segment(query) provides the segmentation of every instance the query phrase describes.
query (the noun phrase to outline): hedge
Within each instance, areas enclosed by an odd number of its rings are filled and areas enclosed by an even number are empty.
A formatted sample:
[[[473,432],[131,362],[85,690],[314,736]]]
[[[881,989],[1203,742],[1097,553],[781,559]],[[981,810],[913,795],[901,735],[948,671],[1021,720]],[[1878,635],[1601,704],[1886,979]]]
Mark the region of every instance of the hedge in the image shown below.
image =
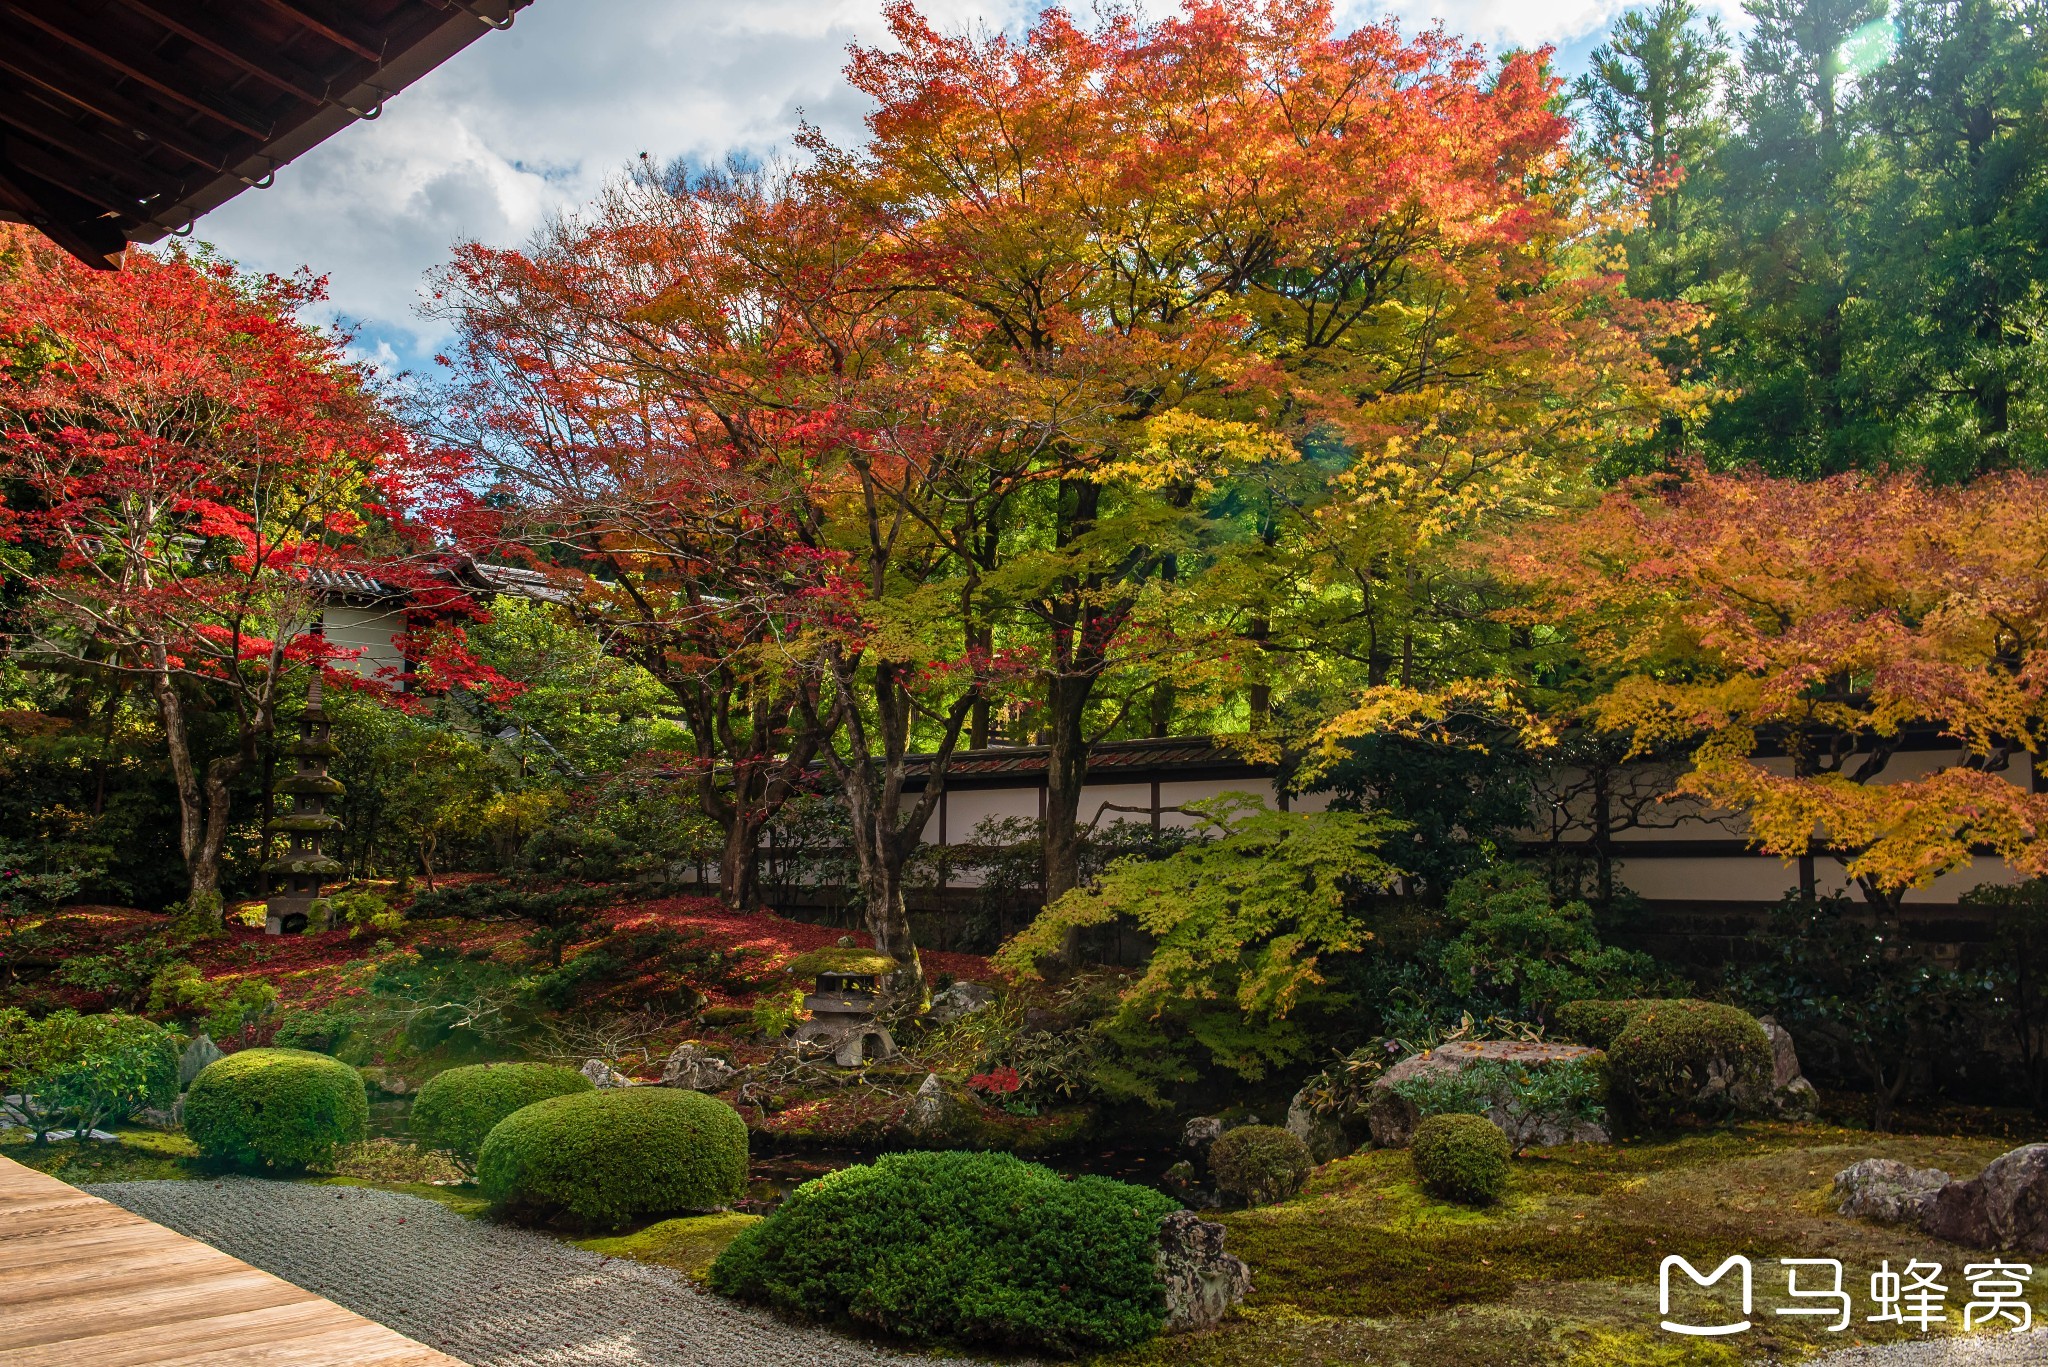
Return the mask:
[[[1646,1003],[1630,1016],[1608,1051],[1614,1096],[1618,1104],[1641,1123],[1666,1126],[1690,1118],[1723,1116],[1753,1107],[1769,1095],[1773,1074],[1773,1053],[1768,1037],[1755,1017],[1735,1007],[1700,1001],[1678,1000]]]
[[[1159,1223],[1178,1205],[1155,1191],[1091,1175],[1068,1180],[1041,1166],[1000,1153],[920,1152],[890,1154],[804,1184],[763,1221],[743,1231],[711,1267],[710,1282],[715,1291],[811,1318],[865,1324],[922,1341],[962,1341],[1069,1353],[1126,1346],[1156,1334],[1165,1321],[1164,1293],[1154,1262]]]
[[[565,1220],[587,1227],[616,1227],[638,1219],[725,1207],[744,1194],[748,1168],[748,1133],[736,1110],[708,1096],[679,1088],[635,1087],[575,1092],[536,1102],[502,1119],[484,1139],[477,1162],[477,1178],[486,1196],[503,1211],[533,1221]]]
[[[184,1112],[185,1131],[204,1155],[241,1166],[294,1169],[331,1162],[337,1147],[362,1140],[367,1129],[368,1107],[366,1087],[357,1070],[331,1057],[298,1049],[249,1049],[219,1059],[198,1073],[186,1096]]]
[[[530,1063],[498,1063],[456,1067],[434,1076],[420,1090],[409,1117],[413,1139],[425,1148],[449,1151],[464,1164],[474,1164],[487,1134],[503,1119],[526,1106],[552,1097],[593,1090],[592,1082],[576,1070],[557,1065]]]

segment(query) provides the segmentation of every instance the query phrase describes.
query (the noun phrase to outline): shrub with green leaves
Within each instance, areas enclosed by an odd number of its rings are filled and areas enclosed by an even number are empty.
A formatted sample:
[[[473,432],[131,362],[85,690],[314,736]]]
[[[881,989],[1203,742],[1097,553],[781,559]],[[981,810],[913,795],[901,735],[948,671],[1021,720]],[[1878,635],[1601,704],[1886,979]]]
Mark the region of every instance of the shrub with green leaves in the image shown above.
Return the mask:
[[[670,1088],[636,1087],[577,1092],[542,1100],[513,1112],[488,1132],[479,1152],[476,1175],[484,1192],[499,1208],[531,1222],[564,1221],[587,1227],[615,1227],[635,1220],[725,1207],[743,1195],[748,1169],[748,1136],[744,1121],[730,1106],[697,1092]]]
[[[1669,999],[1632,998],[1628,999],[1593,999],[1570,1002],[1560,1006],[1555,1017],[1555,1032],[1558,1037],[1571,1043],[1604,1050],[1608,1049],[1632,1016],[1645,1007],[1669,1004]]]
[[[329,1056],[293,1049],[247,1049],[218,1060],[201,1071],[187,1092],[184,1111],[186,1131],[203,1155],[242,1167],[294,1170],[332,1162],[337,1148],[363,1140],[367,1127],[368,1103],[364,1080],[358,1070]]]
[[[1243,1199],[1249,1207],[1283,1202],[1299,1193],[1315,1163],[1308,1145],[1286,1129],[1267,1125],[1248,1125],[1229,1130],[1213,1142],[1207,1159],[1217,1190]]]
[[[12,1009],[0,1021],[0,1074],[6,1088],[24,1096],[18,1107],[39,1143],[54,1129],[71,1128],[82,1141],[94,1130],[150,1106],[169,1106],[177,1093],[178,1046],[175,1037],[154,1022],[121,1013],[85,1015],[63,1010],[38,1020]]]
[[[1489,1059],[1474,1060],[1455,1069],[1424,1073],[1393,1084],[1391,1090],[1414,1105],[1418,1119],[1441,1114],[1466,1114],[1486,1116],[1505,1132],[1514,1153],[1522,1153],[1548,1125],[1568,1129],[1577,1124],[1604,1121],[1608,1080],[1605,1059],[1597,1055],[1531,1064]]]
[[[1158,1332],[1165,1319],[1164,1293],[1154,1263],[1156,1231],[1177,1203],[1156,1192],[1098,1176],[1064,1179],[1050,1170],[1004,1153],[927,1152],[890,1154],[804,1184],[765,1220],[743,1231],[713,1265],[709,1281],[717,1292],[819,1320],[860,1323],[924,1341],[961,1341],[1069,1353],[1129,1346]]]
[[[1507,1137],[1486,1117],[1467,1114],[1441,1114],[1420,1122],[1414,1135],[1410,1154],[1418,1179],[1427,1191],[1446,1199],[1475,1205],[1493,1204],[1505,1190],[1511,1154]]]
[[[1757,1019],[1735,1007],[1694,1000],[1649,1002],[1630,1015],[1608,1052],[1616,1102],[1641,1123],[1658,1127],[1693,1120],[1717,1120],[1760,1106],[1769,1096],[1773,1075],[1773,1053],[1769,1040]]]
[[[457,1067],[435,1075],[420,1090],[409,1117],[412,1136],[423,1147],[450,1152],[463,1165],[474,1165],[487,1134],[503,1119],[526,1106],[552,1097],[593,1090],[592,1082],[576,1070],[557,1065],[530,1063],[498,1063]]]

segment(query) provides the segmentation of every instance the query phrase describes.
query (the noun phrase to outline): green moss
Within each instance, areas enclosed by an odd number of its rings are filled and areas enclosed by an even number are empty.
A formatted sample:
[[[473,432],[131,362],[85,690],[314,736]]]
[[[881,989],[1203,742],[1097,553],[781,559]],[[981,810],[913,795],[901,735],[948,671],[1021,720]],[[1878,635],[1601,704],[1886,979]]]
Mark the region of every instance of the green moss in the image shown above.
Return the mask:
[[[239,1166],[297,1169],[331,1163],[338,1148],[365,1138],[368,1116],[367,1092],[361,1075],[351,1066],[324,1055],[293,1049],[250,1049],[226,1056],[203,1069],[187,1092],[184,1115],[187,1131],[203,1155]]]
[[[0,1154],[25,1166],[76,1185],[123,1181],[181,1180],[212,1176],[198,1162],[198,1149],[181,1133],[116,1127],[116,1140],[81,1143],[66,1141],[37,1146],[25,1137],[0,1139]]]
[[[664,1088],[642,1087],[591,1091],[554,1097],[522,1108],[499,1122],[483,1142],[477,1165],[479,1185],[494,1204],[512,1214],[535,1221],[567,1220],[590,1228],[616,1227],[646,1217],[715,1209],[739,1198],[744,1192],[748,1163],[746,1126],[734,1109],[702,1093]]]
[[[762,1217],[731,1212],[668,1219],[628,1235],[575,1240],[577,1246],[606,1257],[624,1258],[670,1267],[699,1282],[706,1281],[711,1264],[743,1230],[758,1222]]]
[[[871,949],[831,946],[809,951],[792,960],[785,970],[797,978],[813,978],[822,973],[883,975],[894,972],[899,965],[894,958]]]

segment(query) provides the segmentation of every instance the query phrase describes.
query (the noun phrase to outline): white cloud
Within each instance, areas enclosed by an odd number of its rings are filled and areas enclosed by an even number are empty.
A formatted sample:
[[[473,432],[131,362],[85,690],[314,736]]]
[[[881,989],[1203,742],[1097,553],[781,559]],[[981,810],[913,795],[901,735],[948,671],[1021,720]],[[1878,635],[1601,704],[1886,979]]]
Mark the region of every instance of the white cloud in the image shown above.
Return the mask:
[[[422,278],[466,237],[501,245],[521,242],[551,212],[580,203],[638,154],[715,163],[735,152],[759,156],[785,148],[801,113],[841,140],[858,136],[862,105],[840,76],[848,43],[883,38],[879,0],[537,0],[507,33],[490,33],[388,104],[382,118],[345,129],[280,172],[272,190],[246,192],[199,222],[199,234],[253,269],[289,271],[303,264],[329,276],[334,312],[362,326],[362,350],[383,364],[422,365],[442,334],[416,312]],[[1623,6],[1623,0],[1394,0],[1405,31],[1441,19],[1449,29],[1491,44],[1585,46]],[[931,0],[926,10],[941,27],[1014,25],[1038,6],[1025,0]],[[1378,5],[1347,4],[1344,19],[1361,23],[1382,11]]]

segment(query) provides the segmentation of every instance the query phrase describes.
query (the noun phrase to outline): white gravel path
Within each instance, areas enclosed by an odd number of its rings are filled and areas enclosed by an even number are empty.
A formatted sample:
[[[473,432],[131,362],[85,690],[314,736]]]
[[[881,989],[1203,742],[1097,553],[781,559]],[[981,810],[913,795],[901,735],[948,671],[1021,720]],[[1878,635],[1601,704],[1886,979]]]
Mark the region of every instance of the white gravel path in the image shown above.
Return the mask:
[[[465,1218],[430,1200],[377,1190],[228,1177],[217,1181],[154,1181],[94,1185],[89,1191],[479,1367],[754,1367],[895,1367],[922,1360],[788,1323],[701,1292],[664,1268],[598,1256],[536,1233]]]
[[[2048,1328],[2022,1333],[2002,1332],[1841,1350],[1810,1362],[1805,1367],[2037,1367],[2048,1362]]]

